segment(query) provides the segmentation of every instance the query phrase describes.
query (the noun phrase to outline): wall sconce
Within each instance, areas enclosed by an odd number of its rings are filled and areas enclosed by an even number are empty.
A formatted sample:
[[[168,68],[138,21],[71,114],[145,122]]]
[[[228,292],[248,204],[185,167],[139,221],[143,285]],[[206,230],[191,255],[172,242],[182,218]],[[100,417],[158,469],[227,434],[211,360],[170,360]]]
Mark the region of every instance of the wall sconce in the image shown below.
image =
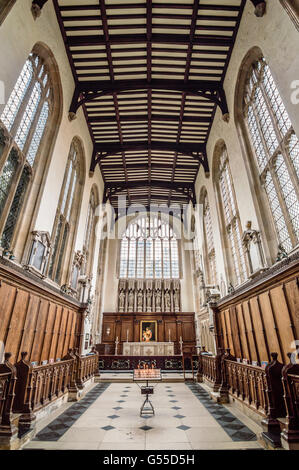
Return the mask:
[[[106,335],[109,336],[110,336],[110,335],[111,330],[109,326],[106,330]]]

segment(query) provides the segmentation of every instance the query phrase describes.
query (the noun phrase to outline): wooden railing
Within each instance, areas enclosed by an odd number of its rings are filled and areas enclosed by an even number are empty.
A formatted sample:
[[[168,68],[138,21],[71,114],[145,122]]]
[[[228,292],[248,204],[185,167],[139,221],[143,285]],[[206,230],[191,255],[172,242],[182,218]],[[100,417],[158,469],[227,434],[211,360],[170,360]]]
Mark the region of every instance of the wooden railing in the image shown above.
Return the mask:
[[[283,446],[287,448],[299,448],[299,364],[295,363],[293,355],[289,353],[290,363],[285,366],[279,362],[277,353],[271,353],[272,361],[264,368],[239,362],[230,353],[228,348],[225,353],[222,348],[215,357],[201,353],[199,354],[197,379],[199,383],[205,380],[214,390],[219,392],[219,401],[229,403],[229,396],[237,400],[262,417],[263,437],[275,447]]]
[[[93,355],[82,357],[78,357],[78,361],[77,372],[76,380],[79,387],[79,388],[83,387],[84,383],[91,379],[97,372],[99,367],[98,362],[98,356],[99,355],[95,354]]]
[[[13,365],[12,366],[9,361],[11,354],[9,353],[5,353],[5,360],[3,364],[0,364],[0,438],[6,437],[10,438],[16,434],[17,430],[13,423],[13,416],[12,411],[13,403],[15,395],[16,371]]]
[[[198,366],[198,371],[197,378],[198,376],[198,381],[202,381],[203,378],[209,382],[209,385],[211,385],[214,391],[218,391],[221,384],[221,354],[217,354],[216,356],[208,355],[206,353],[202,353],[199,355]]]
[[[232,396],[263,416],[267,415],[268,408],[266,375],[265,370],[260,367],[244,364],[229,360],[224,360],[225,370],[229,392]]]
[[[0,373],[0,427],[4,426],[9,425],[10,421],[10,414],[9,397],[11,393],[11,380],[12,374],[11,372],[8,372],[4,373]]]
[[[10,437],[15,431],[12,424],[13,414],[18,417],[19,436],[24,434],[33,428],[36,417],[35,413],[64,395],[69,394],[69,400],[73,401],[79,399],[79,389],[83,389],[86,382],[94,376],[98,374],[98,355],[97,353],[82,357],[70,350],[68,354],[63,360],[52,364],[42,365],[35,367],[26,359],[28,353],[24,352],[21,355],[21,360],[14,366],[9,361],[11,354],[5,354],[5,363],[0,365],[0,436]]]

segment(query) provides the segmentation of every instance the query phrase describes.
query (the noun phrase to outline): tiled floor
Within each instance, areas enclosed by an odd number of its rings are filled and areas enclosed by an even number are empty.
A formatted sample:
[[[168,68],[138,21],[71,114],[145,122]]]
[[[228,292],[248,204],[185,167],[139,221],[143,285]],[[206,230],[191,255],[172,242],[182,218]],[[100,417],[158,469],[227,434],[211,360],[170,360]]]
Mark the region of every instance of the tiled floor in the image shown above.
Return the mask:
[[[138,386],[133,383],[103,383],[95,385],[87,395],[80,402],[65,405],[61,412],[56,414],[55,419],[50,422],[39,423],[39,430],[34,440],[27,444],[26,449],[41,449],[64,450],[81,449],[126,450],[135,449],[164,450],[173,449],[181,450],[204,449],[253,449],[261,448],[256,439],[254,426],[246,419],[247,426],[230,412],[228,408],[211,401],[201,386],[192,384],[188,386],[184,383],[163,383],[157,385],[152,400],[155,410],[155,416],[139,417],[139,411],[143,401]]]

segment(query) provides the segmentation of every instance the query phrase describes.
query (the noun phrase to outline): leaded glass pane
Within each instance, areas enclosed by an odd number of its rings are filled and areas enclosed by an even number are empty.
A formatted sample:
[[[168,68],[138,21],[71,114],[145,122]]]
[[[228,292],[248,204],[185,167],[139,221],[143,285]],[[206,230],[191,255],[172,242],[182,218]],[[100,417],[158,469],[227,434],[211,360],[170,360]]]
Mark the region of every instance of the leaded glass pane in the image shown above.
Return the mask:
[[[288,148],[291,160],[293,164],[298,180],[299,178],[299,141],[297,137],[293,132],[290,138]]]
[[[155,278],[159,279],[162,278],[162,249],[160,237],[155,240]]]
[[[123,238],[121,243],[120,260],[120,278],[124,278],[127,277],[127,273],[128,255],[128,242],[127,238]]]
[[[298,223],[299,217],[299,202],[287,167],[284,159],[281,153],[277,158],[275,164],[275,168],[281,191],[283,195],[285,203],[287,207],[290,219],[297,237],[297,243],[299,239]]]
[[[145,244],[146,242],[146,278],[152,278],[153,276],[153,241],[151,238],[147,238]]]
[[[14,231],[18,216],[20,212],[23,202],[28,185],[30,180],[30,173],[29,169],[25,166],[21,175],[19,183],[16,190],[9,214],[6,221],[5,227],[3,231],[1,243],[4,248],[9,249],[10,245]]]
[[[2,172],[0,175],[0,215],[3,210],[9,194],[14,176],[18,165],[18,155],[16,150],[12,149],[3,168]]]
[[[280,242],[287,251],[292,250],[292,245],[290,237],[286,226],[286,222],[281,208],[272,176],[268,170],[265,180],[265,187],[269,201],[273,217],[277,231]]]
[[[138,239],[137,244],[137,278],[143,278],[144,276],[144,240],[142,239]]]
[[[155,278],[160,279],[163,277],[172,278],[170,277],[179,278],[179,267],[178,246],[176,237],[171,227],[167,224],[163,222],[157,217],[143,217],[128,226],[121,241],[120,256],[120,278],[126,277],[133,278]]]
[[[255,69],[250,71],[250,77],[257,79],[256,88],[247,87],[244,101],[248,107],[248,125],[260,172],[265,180],[265,187],[269,202],[279,241],[284,247],[286,251],[290,251],[299,241],[298,225],[299,213],[299,203],[295,185],[298,185],[299,167],[299,144],[296,136],[292,129],[292,125],[270,70],[263,58],[255,64]],[[289,165],[293,165],[297,178],[290,175]],[[273,178],[278,181],[275,186]],[[281,202],[283,198],[285,205]]]
[[[171,255],[171,277],[174,278],[179,278],[179,262],[178,245],[177,240],[173,239],[170,241]]]
[[[167,237],[165,240],[164,238],[162,242],[163,252],[163,277],[165,278],[169,278],[171,277],[170,266],[170,251],[169,240]]]
[[[269,67],[267,64],[265,64],[263,76],[263,83],[268,97],[271,104],[272,110],[277,120],[278,127],[282,135],[285,135],[292,125],[286,110],[279,92],[275,83]]]
[[[131,239],[130,241],[129,248],[129,254],[128,273],[128,277],[130,278],[134,278],[136,273],[136,241],[135,239]]]
[[[32,93],[30,97],[24,113],[19,126],[15,137],[15,141],[21,150],[23,150],[25,144],[27,139],[28,134],[34,119],[41,97],[41,85],[37,82],[34,86]]]
[[[31,61],[28,59],[25,64],[23,68],[15,86],[3,111],[0,118],[8,130],[10,131],[13,125],[14,121],[25,95],[30,83],[33,76],[33,69]]]
[[[48,102],[45,102],[42,109],[41,113],[39,117],[39,120],[32,138],[31,142],[27,155],[27,161],[32,167],[43,135],[48,118],[49,114],[49,106]]]

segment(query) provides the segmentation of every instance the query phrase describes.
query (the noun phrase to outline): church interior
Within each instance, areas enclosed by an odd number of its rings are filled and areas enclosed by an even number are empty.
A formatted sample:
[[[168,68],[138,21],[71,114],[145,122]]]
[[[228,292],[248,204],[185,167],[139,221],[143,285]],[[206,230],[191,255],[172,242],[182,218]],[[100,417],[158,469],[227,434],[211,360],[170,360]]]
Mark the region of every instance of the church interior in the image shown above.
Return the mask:
[[[0,450],[299,450],[299,2],[295,0],[7,0],[0,0]]]

